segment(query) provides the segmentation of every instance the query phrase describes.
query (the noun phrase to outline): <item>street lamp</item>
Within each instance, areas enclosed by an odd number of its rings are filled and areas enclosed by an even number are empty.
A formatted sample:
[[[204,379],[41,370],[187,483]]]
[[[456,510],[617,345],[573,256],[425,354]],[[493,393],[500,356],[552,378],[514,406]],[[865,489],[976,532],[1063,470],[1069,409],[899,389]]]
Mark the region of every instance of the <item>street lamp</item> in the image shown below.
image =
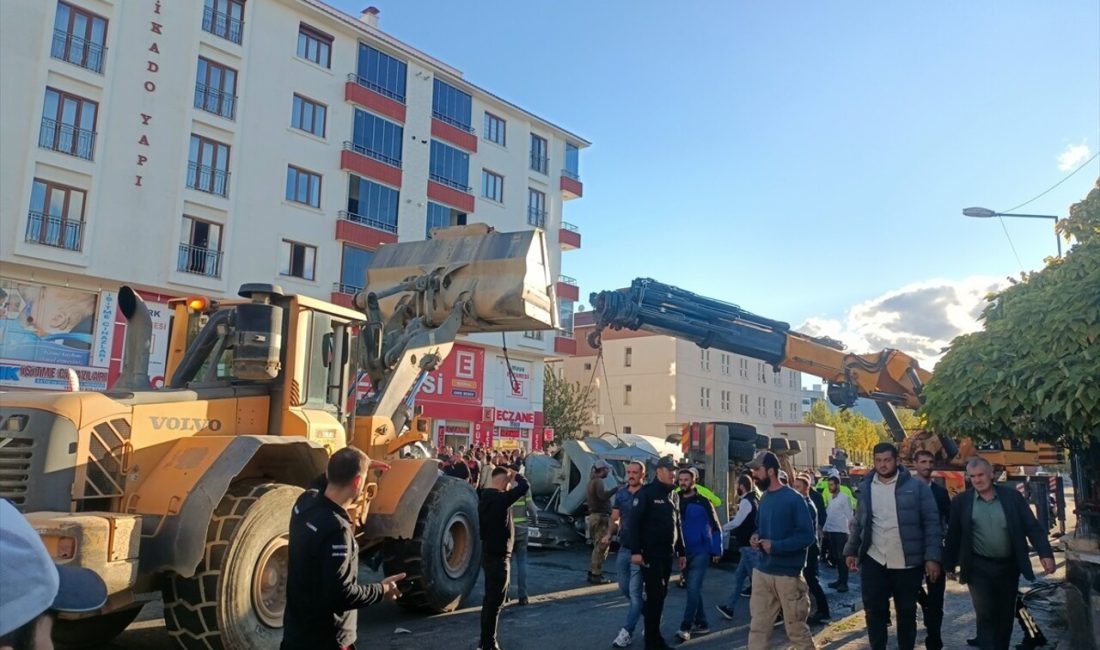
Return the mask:
[[[962,210],[963,216],[978,218],[1008,217],[1044,219],[1049,219],[1053,220],[1056,226],[1059,219],[1059,216],[1049,215],[1019,214],[1015,213],[1001,213],[982,207],[972,207]],[[1056,230],[1056,236],[1058,256],[1062,258],[1062,250],[1061,239]]]

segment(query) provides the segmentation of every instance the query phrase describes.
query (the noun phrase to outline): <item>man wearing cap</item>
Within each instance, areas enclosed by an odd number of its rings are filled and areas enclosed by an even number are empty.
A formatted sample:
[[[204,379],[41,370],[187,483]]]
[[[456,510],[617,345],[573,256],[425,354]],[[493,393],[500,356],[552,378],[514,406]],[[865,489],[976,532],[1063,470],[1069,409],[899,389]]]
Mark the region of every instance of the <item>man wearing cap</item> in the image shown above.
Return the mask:
[[[603,459],[597,459],[593,465],[590,479],[587,488],[587,499],[588,515],[586,521],[593,547],[588,575],[588,581],[593,584],[604,584],[608,582],[602,575],[603,565],[608,553],[608,544],[604,541],[609,530],[611,509],[611,498],[617,489],[607,490],[604,483],[610,471],[610,465]]]
[[[780,480],[786,475],[780,468],[778,457],[770,451],[762,451],[747,465],[758,487],[765,492],[760,504],[756,532],[750,540],[751,546],[761,552],[761,558],[753,573],[750,603],[750,629],[747,647],[751,650],[767,649],[778,613],[782,613],[788,639],[792,646],[800,650],[816,648],[807,622],[810,608],[808,585],[802,575],[807,559],[807,550],[815,540],[814,518],[804,498]]]
[[[39,536],[23,516],[9,501],[0,499],[0,650],[52,648],[51,634],[54,613],[85,613],[97,611],[107,602],[107,589],[102,579],[90,569],[55,565]]]

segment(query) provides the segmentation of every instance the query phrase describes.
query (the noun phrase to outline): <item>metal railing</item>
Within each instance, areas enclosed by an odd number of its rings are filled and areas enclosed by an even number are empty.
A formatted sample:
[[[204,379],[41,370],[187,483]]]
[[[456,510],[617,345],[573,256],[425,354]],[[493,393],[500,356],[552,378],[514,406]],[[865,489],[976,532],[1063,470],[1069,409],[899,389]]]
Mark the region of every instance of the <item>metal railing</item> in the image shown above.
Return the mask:
[[[395,234],[397,233],[397,225],[394,223],[390,223],[343,210],[338,212],[338,219],[344,220],[364,225],[378,230]]]
[[[559,275],[558,282],[566,284],[573,286],[579,286],[578,282],[575,278],[565,275]]]
[[[58,216],[53,216],[38,212],[30,211],[28,215],[28,220],[25,238],[27,242],[60,248],[72,251],[82,251],[82,244],[83,222]]]
[[[429,176],[430,180],[434,181],[465,193],[469,193],[471,191],[471,187],[467,186],[460,182],[430,172]]]
[[[575,225],[568,222],[563,221],[561,225],[561,229],[573,232],[579,233],[579,228]]]
[[[540,156],[533,152],[530,155],[530,169],[537,171],[543,174],[548,174],[549,160],[548,156]]]
[[[373,150],[363,145],[358,144],[351,141],[344,141],[343,148],[374,159],[394,167],[401,169],[401,160],[393,158],[382,153]]]
[[[332,292],[353,296],[359,293],[363,289],[360,287],[340,282],[334,282],[332,288]]]
[[[578,181],[580,181],[579,173],[578,172],[563,168],[561,171],[562,176]]]
[[[242,40],[243,25],[243,21],[232,17],[223,12],[216,11],[209,7],[205,7],[203,12],[202,29],[207,32],[223,38],[237,44],[241,44]]]
[[[200,191],[227,197],[230,172],[194,162],[188,162],[187,187]]]
[[[103,69],[106,49],[103,45],[91,42],[60,29],[55,29],[51,46],[51,57],[65,61],[97,73],[102,73]]]
[[[220,277],[220,266],[223,252],[204,247],[181,243],[179,249],[177,271],[217,278]]]
[[[545,228],[547,216],[547,211],[532,207],[528,207],[528,215],[527,219],[529,224],[541,228]]]
[[[93,160],[96,132],[78,128],[72,125],[43,117],[41,124],[39,140],[40,147],[64,153],[88,160]]]
[[[235,108],[237,99],[236,95],[231,94],[215,87],[197,83],[195,88],[194,107],[226,118],[230,120],[235,120]]]
[[[437,119],[456,128],[471,134],[475,133],[474,128],[468,124],[465,124],[457,120],[439,112],[433,110],[432,114],[433,118]]]
[[[383,96],[403,104],[405,103],[405,96],[399,94],[390,90],[355,73],[348,73],[347,80]]]

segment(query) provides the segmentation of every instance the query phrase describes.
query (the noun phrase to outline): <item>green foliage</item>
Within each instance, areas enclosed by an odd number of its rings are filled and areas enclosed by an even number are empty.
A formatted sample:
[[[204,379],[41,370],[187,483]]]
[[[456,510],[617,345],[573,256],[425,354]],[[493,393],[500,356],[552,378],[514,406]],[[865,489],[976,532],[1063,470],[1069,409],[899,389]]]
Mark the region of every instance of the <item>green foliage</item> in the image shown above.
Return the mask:
[[[876,444],[882,440],[881,427],[860,413],[851,410],[831,412],[824,401],[817,401],[812,406],[810,412],[805,415],[804,421],[831,427],[836,430],[836,446],[844,449],[851,453],[870,452]]]
[[[1050,259],[1043,270],[1023,275],[1005,290],[992,295],[981,316],[985,330],[956,338],[923,392],[926,400],[923,411],[931,428],[938,432],[984,440],[1013,438],[1070,444],[1100,441],[1100,180],[1085,199],[1070,208],[1070,217],[1059,223],[1059,233],[1078,242],[1060,259]]]
[[[596,398],[588,388],[582,388],[580,382],[569,382],[555,373],[551,368],[551,364],[547,364],[544,371],[544,390],[543,403],[544,425],[554,428],[554,443],[559,444],[568,437],[575,437],[591,420],[596,404]]]

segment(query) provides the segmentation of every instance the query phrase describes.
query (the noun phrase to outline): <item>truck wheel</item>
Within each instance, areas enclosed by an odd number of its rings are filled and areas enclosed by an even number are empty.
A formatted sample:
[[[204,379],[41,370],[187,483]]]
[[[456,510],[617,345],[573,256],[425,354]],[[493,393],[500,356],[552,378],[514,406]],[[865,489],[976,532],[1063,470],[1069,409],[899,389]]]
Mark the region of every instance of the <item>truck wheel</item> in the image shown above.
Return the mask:
[[[143,607],[139,606],[94,617],[78,619],[55,619],[52,632],[52,639],[59,650],[73,650],[85,648],[102,647],[123,632],[126,628],[138,615]]]
[[[736,441],[755,443],[757,433],[757,429],[752,425],[741,423],[728,423],[729,439],[731,442]]]
[[[768,436],[759,434],[755,438],[755,447],[760,450],[766,450],[769,448],[770,440]]]
[[[452,477],[440,477],[431,490],[421,509],[412,540],[395,540],[385,543],[383,564],[386,575],[404,572],[408,575],[399,585],[401,597],[397,602],[405,607],[437,613],[454,611],[473,587],[480,569],[481,542],[478,527],[478,504],[475,492],[465,481]]]
[[[166,627],[178,646],[190,650],[275,650],[280,646],[286,598],[289,520],[292,508],[302,489],[290,485],[260,481],[243,481],[231,486],[217,507],[209,524],[203,557],[193,577],[186,578],[173,574],[164,589]]]
[[[746,462],[750,461],[754,458],[757,451],[754,444],[749,442],[735,440],[729,442],[729,459],[736,461]]]

